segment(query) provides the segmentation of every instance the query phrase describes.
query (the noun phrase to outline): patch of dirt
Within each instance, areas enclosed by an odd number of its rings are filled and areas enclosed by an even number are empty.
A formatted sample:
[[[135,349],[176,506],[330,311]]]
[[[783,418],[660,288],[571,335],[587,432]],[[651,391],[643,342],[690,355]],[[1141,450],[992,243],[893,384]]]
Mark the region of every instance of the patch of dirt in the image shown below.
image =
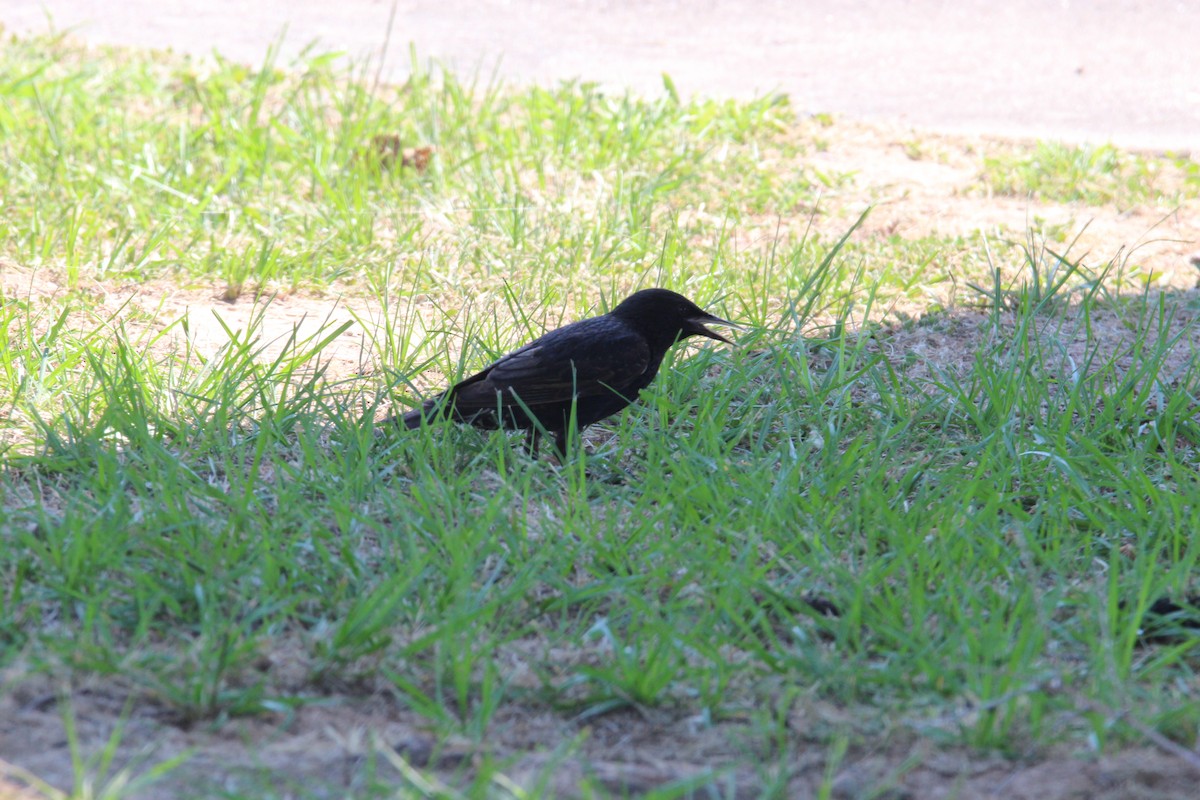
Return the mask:
[[[371,337],[382,335],[382,322],[365,301],[332,292],[327,295],[305,292],[255,295],[251,292],[234,301],[223,301],[221,289],[184,288],[167,281],[115,284],[86,279],[72,290],[58,271],[47,269],[32,270],[0,259],[0,297],[30,303],[35,330],[44,334],[54,319],[36,312],[49,300],[65,297],[73,291],[89,298],[77,311],[71,326],[85,331],[103,323],[115,330],[120,325],[134,338],[140,333],[152,335],[169,332],[152,347],[162,353],[187,350],[207,360],[232,341],[228,332],[243,336],[253,328],[263,362],[277,357],[294,341],[299,343],[349,322],[351,326],[322,351],[322,362],[327,364],[330,377],[335,380],[370,373],[373,363]],[[366,330],[359,321],[371,323]]]
[[[1154,274],[1152,289],[1196,288],[1198,271],[1192,260],[1200,253],[1200,201],[1190,200],[1178,206],[1137,205],[1127,209],[1049,202],[1038,199],[989,195],[981,179],[982,158],[985,154],[1012,151],[1020,142],[984,137],[952,137],[915,131],[909,128],[839,121],[829,129],[829,146],[805,159],[805,163],[827,173],[854,173],[853,196],[866,197],[874,209],[856,235],[863,237],[987,236],[996,240],[1011,239],[1023,242],[1031,228],[1050,232],[1047,243],[1062,252],[1070,242],[1070,255],[1096,269],[1115,259]],[[847,206],[850,213],[859,213],[865,204]]]
[[[1200,350],[1198,335],[1200,316],[1200,290],[1171,293],[1169,309],[1165,317],[1159,315],[1153,301],[1145,308],[1135,302],[1125,309],[1094,309],[1086,322],[1068,309],[1064,318],[1045,317],[1028,332],[1031,352],[1038,354],[1038,369],[1051,369],[1065,381],[1075,382],[1112,365],[1115,380],[1133,370],[1158,340],[1165,343],[1156,377],[1164,388],[1177,386],[1181,378],[1194,367]],[[966,309],[927,317],[916,324],[891,324],[875,335],[879,350],[896,368],[915,381],[939,379],[943,374],[962,378],[970,372],[980,352],[992,352],[997,359],[1005,355],[1018,335],[1014,313],[1001,312],[994,321],[987,311]]]
[[[70,704],[81,753],[100,753],[124,713],[119,752],[107,776],[95,773],[98,788],[125,770],[131,778],[168,758],[187,753],[187,760],[161,780],[126,796],[139,798],[252,795],[268,787],[302,786],[307,797],[337,797],[371,779],[402,786],[413,779],[413,766],[431,783],[466,790],[471,767],[486,758],[517,786],[564,798],[589,796],[587,785],[615,795],[639,795],[682,782],[715,786],[724,797],[757,798],[772,784],[792,797],[816,797],[827,774],[832,774],[832,797],[848,800],[868,797],[976,800],[1048,800],[1078,798],[1097,800],[1182,800],[1194,797],[1200,769],[1185,759],[1144,746],[1106,755],[1064,752],[1026,761],[981,756],[964,748],[936,748],[924,741],[898,742],[881,750],[852,749],[829,771],[829,744],[797,735],[784,756],[767,752],[737,721],[713,725],[660,712],[621,711],[583,721],[567,719],[553,711],[522,708],[498,712],[484,741],[435,739],[418,715],[384,698],[330,699],[288,713],[182,727],[170,724],[153,704],[127,704],[123,692],[94,680],[72,692]],[[19,800],[53,797],[37,781],[66,790],[76,781],[56,688],[34,681],[6,691],[0,701],[0,799]],[[746,758],[760,751],[762,769],[722,767]]]

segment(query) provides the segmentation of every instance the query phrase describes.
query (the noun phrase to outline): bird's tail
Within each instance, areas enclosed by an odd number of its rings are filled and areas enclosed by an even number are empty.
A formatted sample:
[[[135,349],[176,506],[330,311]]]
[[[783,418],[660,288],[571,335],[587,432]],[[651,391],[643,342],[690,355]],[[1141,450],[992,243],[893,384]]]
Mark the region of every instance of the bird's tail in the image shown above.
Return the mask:
[[[434,419],[439,409],[439,404],[436,399],[427,401],[420,407],[401,414],[388,417],[378,423],[377,427],[381,428],[393,426],[401,426],[407,429],[415,429],[420,427],[423,419]]]
[[[423,407],[408,412],[399,416],[399,421],[407,429],[415,429],[420,427],[423,419],[427,410]]]

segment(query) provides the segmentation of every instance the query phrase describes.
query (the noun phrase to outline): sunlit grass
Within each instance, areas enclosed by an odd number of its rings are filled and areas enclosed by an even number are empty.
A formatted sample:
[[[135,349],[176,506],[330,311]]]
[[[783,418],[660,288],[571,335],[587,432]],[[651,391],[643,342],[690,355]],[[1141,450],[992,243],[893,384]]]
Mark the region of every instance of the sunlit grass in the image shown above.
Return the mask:
[[[1041,142],[1029,147],[1007,149],[983,158],[982,181],[989,191],[1002,195],[1026,196],[1061,202],[1080,202],[1091,205],[1114,203],[1123,208],[1146,202],[1167,203],[1200,196],[1200,164],[1187,155],[1150,156],[1123,151],[1111,145],[1077,146],[1054,142]]]

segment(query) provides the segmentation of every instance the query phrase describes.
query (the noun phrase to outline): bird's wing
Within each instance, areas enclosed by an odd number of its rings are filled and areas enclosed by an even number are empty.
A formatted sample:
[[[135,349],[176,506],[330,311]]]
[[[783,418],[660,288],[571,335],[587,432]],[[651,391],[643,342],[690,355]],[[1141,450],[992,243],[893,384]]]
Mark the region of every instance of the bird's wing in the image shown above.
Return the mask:
[[[521,402],[530,406],[569,401],[574,398],[619,391],[642,375],[649,366],[650,350],[647,341],[620,321],[606,316],[587,320],[553,331],[499,360],[482,372],[458,385],[453,392],[458,409],[477,403],[483,408],[495,408],[496,392],[514,393]]]

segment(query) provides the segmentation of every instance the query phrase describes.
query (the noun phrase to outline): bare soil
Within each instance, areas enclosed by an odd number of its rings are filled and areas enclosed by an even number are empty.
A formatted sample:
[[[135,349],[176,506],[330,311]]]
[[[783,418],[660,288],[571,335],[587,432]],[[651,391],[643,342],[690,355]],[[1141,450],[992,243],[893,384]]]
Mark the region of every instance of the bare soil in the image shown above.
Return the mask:
[[[583,780],[617,796],[637,796],[673,783],[712,777],[730,798],[761,797],[767,776],[747,767],[727,768],[766,748],[737,720],[709,727],[669,713],[622,711],[581,723],[546,710],[512,708],[497,715],[489,742],[437,741],[417,714],[397,708],[385,698],[331,698],[327,705],[309,705],[290,715],[268,715],[186,728],[163,722],[152,707],[126,708],[127,694],[92,681],[70,693],[82,752],[98,753],[124,713],[131,714],[121,734],[121,751],[108,778],[127,766],[134,775],[149,765],[181,753],[191,753],[187,761],[163,780],[128,796],[148,799],[193,796],[199,786],[252,795],[270,785],[287,797],[286,787],[304,787],[307,796],[337,796],[361,783],[370,760],[374,779],[403,786],[409,764],[458,787],[480,758],[507,765],[503,772],[519,787],[543,786],[551,797],[580,797]],[[833,797],[845,800],[869,797],[976,800],[1183,800],[1194,797],[1200,769],[1195,761],[1145,745],[1103,755],[1066,748],[1021,759],[983,755],[965,748],[901,737],[877,748],[853,747],[833,772]],[[52,791],[38,791],[40,782],[69,791],[75,778],[56,687],[33,681],[0,696],[0,800],[30,800],[53,797]],[[806,735],[806,728],[835,721],[838,711],[815,706],[794,710],[788,724],[797,742],[788,775],[780,777],[788,797],[815,797],[827,775],[828,743]]]

